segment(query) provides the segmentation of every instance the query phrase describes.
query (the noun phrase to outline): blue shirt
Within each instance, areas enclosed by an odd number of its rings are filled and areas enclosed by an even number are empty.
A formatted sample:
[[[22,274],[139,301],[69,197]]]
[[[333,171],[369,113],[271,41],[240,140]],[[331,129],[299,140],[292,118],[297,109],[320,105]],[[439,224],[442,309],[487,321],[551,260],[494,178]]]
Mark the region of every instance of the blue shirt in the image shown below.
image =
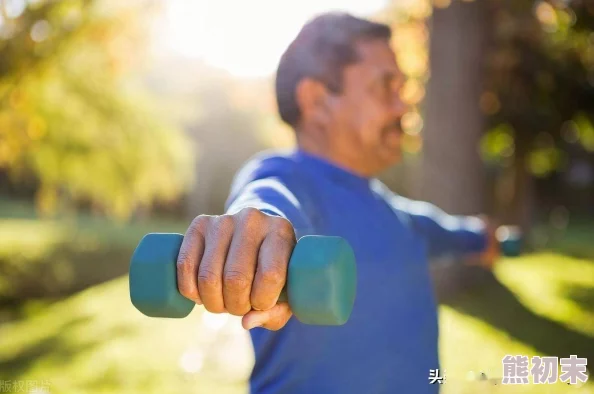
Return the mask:
[[[437,309],[427,263],[431,257],[447,254],[461,254],[482,251],[486,245],[483,224],[478,218],[452,216],[427,203],[409,200],[393,193],[377,180],[358,176],[317,156],[298,150],[284,153],[265,152],[252,158],[235,177],[227,205],[227,213],[234,213],[246,207],[253,207],[269,214],[285,217],[293,224],[297,237],[310,234],[342,236],[353,248],[357,262],[357,292],[353,311],[348,322],[342,326],[306,326],[292,317],[284,328],[276,332],[254,327],[250,332],[255,354],[255,364],[250,379],[251,393],[315,394],[340,393],[372,394],[393,393],[437,393],[439,386],[429,384],[429,369],[439,369]]]

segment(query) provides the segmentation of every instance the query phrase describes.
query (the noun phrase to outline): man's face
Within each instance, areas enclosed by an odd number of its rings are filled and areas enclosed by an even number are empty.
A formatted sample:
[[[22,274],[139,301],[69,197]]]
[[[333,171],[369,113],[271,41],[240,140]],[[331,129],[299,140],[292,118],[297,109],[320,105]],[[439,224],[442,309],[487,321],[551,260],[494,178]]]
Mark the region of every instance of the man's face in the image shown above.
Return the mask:
[[[340,94],[333,96],[330,100],[331,123],[328,137],[333,139],[332,144],[347,155],[352,164],[357,166],[361,173],[373,175],[384,170],[399,161],[401,154],[401,140],[402,136],[401,117],[408,111],[408,107],[401,101],[400,92],[405,79],[397,65],[394,54],[386,40],[371,40],[357,43],[357,49],[361,60],[345,69],[343,76],[343,88]]]

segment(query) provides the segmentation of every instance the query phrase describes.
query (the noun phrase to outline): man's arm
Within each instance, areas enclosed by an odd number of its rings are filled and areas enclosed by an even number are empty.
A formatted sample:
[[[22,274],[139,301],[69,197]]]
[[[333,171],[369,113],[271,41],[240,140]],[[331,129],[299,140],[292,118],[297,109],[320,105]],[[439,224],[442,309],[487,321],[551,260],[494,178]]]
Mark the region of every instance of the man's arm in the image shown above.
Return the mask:
[[[434,205],[426,202],[412,200],[395,194],[382,184],[376,184],[375,189],[388,203],[407,225],[427,241],[428,251],[431,258],[437,258],[445,256],[468,257],[475,257],[492,259],[494,235],[491,226],[485,218],[469,216],[450,215]]]
[[[310,219],[311,204],[308,199],[306,189],[307,185],[302,181],[294,162],[288,157],[264,152],[255,156],[244,165],[234,178],[231,187],[230,193],[225,205],[226,214],[234,214],[245,208],[254,208],[266,214],[287,219],[292,225],[298,238],[302,236],[314,233],[314,227]]]
[[[226,204],[226,214],[234,214],[245,208],[255,208],[266,214],[282,217],[288,220],[293,225],[297,237],[312,232],[312,226],[307,216],[301,203],[292,191],[287,187],[286,183],[277,177],[268,177],[270,178],[257,179],[249,182],[232,194]]]
[[[432,204],[420,201],[414,201],[397,197],[397,209],[404,211],[409,217],[412,228],[427,240],[430,257],[439,257],[445,255],[454,255],[458,256],[475,254],[483,252],[488,246],[488,235],[486,222],[477,217],[450,215]]]
[[[234,181],[226,207],[226,215],[199,215],[193,220],[185,234],[178,257],[177,266],[177,280],[180,293],[213,313],[228,313],[242,317],[243,328],[250,329],[257,326],[272,330],[279,330],[288,322],[292,314],[288,303],[278,301],[286,280],[289,261],[299,235],[310,230],[310,225],[301,202],[295,195],[301,193],[303,189],[291,171],[290,162],[282,158],[273,158],[266,160],[254,160],[242,169]]]

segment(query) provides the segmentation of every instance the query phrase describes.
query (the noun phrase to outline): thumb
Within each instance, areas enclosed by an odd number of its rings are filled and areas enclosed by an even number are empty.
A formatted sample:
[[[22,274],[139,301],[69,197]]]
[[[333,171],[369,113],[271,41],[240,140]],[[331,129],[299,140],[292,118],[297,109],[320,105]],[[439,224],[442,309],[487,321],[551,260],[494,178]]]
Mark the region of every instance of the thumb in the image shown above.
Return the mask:
[[[247,313],[242,319],[242,326],[247,330],[257,327],[261,327],[275,331],[284,327],[292,315],[289,304],[284,302],[277,304],[269,310],[261,311],[253,310]]]

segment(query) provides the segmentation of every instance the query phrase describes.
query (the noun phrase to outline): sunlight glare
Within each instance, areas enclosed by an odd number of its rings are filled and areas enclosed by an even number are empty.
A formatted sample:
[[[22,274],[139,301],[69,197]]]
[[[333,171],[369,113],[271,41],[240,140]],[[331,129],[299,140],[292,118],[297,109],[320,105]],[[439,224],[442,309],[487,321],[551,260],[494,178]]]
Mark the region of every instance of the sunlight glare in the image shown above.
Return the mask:
[[[192,348],[186,350],[182,355],[179,361],[179,365],[184,372],[191,373],[198,373],[202,369],[204,362],[205,355],[200,349]]]
[[[211,313],[207,311],[203,311],[202,320],[204,326],[211,330],[215,331],[219,331],[226,325],[229,320],[229,314],[219,314]]]
[[[272,74],[283,51],[306,21],[316,14],[326,11],[335,10],[346,11],[358,16],[368,16],[382,9],[386,5],[386,0],[342,0],[319,0],[315,2],[283,2],[276,0],[257,0],[253,1],[235,0],[224,0],[216,1],[198,0],[194,1],[172,0],[167,2],[164,26],[159,38],[167,49],[185,57],[202,59],[212,66],[222,68],[234,75],[242,77],[258,77]]]

